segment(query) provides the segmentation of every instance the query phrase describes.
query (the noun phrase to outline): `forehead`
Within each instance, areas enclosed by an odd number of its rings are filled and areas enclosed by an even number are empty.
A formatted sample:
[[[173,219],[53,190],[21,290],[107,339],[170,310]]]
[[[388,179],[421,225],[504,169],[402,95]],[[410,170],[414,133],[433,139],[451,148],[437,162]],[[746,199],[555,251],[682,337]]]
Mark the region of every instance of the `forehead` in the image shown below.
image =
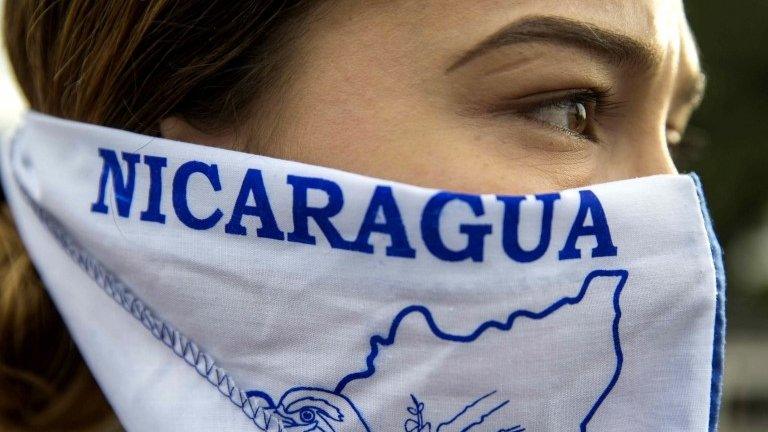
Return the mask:
[[[685,17],[682,0],[381,0],[341,0],[326,3],[308,33],[305,58],[316,59],[305,70],[330,68],[335,75],[343,74],[350,85],[361,69],[367,71],[362,79],[369,80],[373,74],[382,81],[399,82],[404,79],[428,79],[440,76],[459,56],[476,47],[505,27],[534,18],[556,18],[584,24],[581,28],[594,28],[607,31],[595,35],[599,41],[599,34],[615,34],[633,40],[654,54],[657,75],[668,81],[690,82],[699,75],[698,56]]]
[[[355,47],[363,57],[386,46],[386,52],[393,55],[392,61],[397,62],[396,57],[411,59],[411,67],[422,66],[442,60],[441,56],[470,49],[496,31],[517,21],[532,17],[554,17],[577,21],[634,39],[643,45],[653,48],[671,63],[688,60],[694,68],[699,65],[697,55],[686,20],[682,0],[423,0],[345,0],[331,3],[337,13],[330,14],[336,42]],[[326,38],[320,33],[314,43]]]
[[[683,6],[681,0],[472,0],[409,0],[401,2],[390,2],[392,11],[399,11],[399,15],[409,15],[419,21],[421,25],[449,28],[453,27],[458,35],[465,37],[468,41],[473,38],[482,37],[490,30],[529,16],[546,15],[557,16],[589,23],[605,29],[621,33],[647,43],[665,46],[672,40],[680,40],[680,23],[685,21]]]

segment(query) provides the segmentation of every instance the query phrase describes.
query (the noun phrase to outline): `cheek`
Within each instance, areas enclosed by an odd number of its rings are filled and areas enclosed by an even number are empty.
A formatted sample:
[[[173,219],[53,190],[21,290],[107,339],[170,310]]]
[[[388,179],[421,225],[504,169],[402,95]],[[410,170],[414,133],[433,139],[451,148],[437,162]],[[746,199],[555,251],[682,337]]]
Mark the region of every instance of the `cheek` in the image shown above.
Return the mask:
[[[363,86],[355,80],[349,80],[345,86],[318,83],[305,93],[292,99],[300,102],[286,107],[281,116],[280,131],[263,153],[270,156],[339,169],[385,179],[426,187],[472,193],[521,194],[556,190],[581,186],[592,183],[602,156],[601,149],[590,143],[572,144],[561,137],[543,137],[520,124],[504,121],[482,122],[468,119],[416,92],[381,91],[373,88],[374,79]]]
[[[347,62],[336,62],[332,71],[322,62],[303,70],[313,72],[299,78],[291,93],[284,98],[273,137],[260,153],[270,156],[298,161],[426,187],[474,193],[516,194],[549,191],[585,185],[592,181],[599,154],[594,145],[563,148],[562,139],[547,143],[524,128],[517,127],[507,122],[476,122],[459,115],[454,106],[448,106],[447,97],[438,90],[426,89],[412,79],[414,75],[395,69],[388,75],[365,72],[383,69],[369,67],[353,57]]]
[[[339,104],[330,104],[326,101],[317,104],[305,99],[306,103],[300,110],[286,117],[291,119],[282,130],[272,152],[274,156],[368,175],[387,177],[387,161],[396,158],[395,136],[397,124],[388,122],[386,114],[370,106],[346,102]]]
[[[492,130],[464,121],[459,117],[422,108],[406,112],[396,109],[376,109],[347,102],[343,105],[318,109],[305,109],[293,116],[293,122],[276,146],[275,156],[425,187],[473,193],[519,194],[555,190],[591,184],[600,152],[593,144],[554,151],[547,147],[527,145],[525,139],[526,133],[517,133],[513,130]]]

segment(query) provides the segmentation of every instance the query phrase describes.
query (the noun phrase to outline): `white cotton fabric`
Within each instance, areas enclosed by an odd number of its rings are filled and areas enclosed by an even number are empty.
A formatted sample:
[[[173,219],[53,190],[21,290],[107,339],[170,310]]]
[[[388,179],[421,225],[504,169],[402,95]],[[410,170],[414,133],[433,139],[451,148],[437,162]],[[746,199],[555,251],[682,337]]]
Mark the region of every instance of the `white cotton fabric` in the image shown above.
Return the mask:
[[[130,431],[466,431],[707,431],[719,372],[713,369],[717,291],[714,258],[694,179],[684,175],[655,176],[586,187],[600,200],[617,256],[591,257],[597,239],[587,235],[577,241],[580,259],[559,259],[581,204],[579,190],[562,191],[554,206],[550,245],[540,260],[517,263],[502,249],[503,207],[494,195],[481,195],[484,214],[475,216],[462,201],[446,205],[438,219],[443,242],[458,251],[468,242],[459,225],[491,224],[492,232],[483,238],[483,260],[444,261],[429,251],[423,239],[422,210],[437,191],[315,166],[157,138],[30,113],[2,149],[2,181],[26,248],[87,362],[125,428]],[[294,189],[286,180],[289,175],[328,180],[338,185],[344,196],[343,209],[330,219],[343,239],[355,239],[376,186],[390,186],[416,258],[386,255],[390,235],[372,234],[373,253],[334,249],[316,223],[308,222],[317,245],[258,237],[259,217],[242,216],[247,235],[228,234],[225,230],[247,169],[260,169],[278,227],[286,234],[293,230]],[[106,184],[108,214],[94,212],[104,163],[98,149],[113,150],[126,173],[122,152],[167,158],[162,174],[162,224],[139,219],[149,200],[149,166],[138,162],[129,217],[119,216],[111,177]],[[174,173],[189,160],[217,166],[221,191],[199,173],[190,176],[186,196],[191,212],[202,217],[220,208],[223,219],[210,229],[191,229],[178,218],[172,202]],[[520,209],[520,241],[525,250],[535,247],[542,228],[542,204],[529,196]],[[309,204],[319,208],[328,203],[328,196],[310,190]]]

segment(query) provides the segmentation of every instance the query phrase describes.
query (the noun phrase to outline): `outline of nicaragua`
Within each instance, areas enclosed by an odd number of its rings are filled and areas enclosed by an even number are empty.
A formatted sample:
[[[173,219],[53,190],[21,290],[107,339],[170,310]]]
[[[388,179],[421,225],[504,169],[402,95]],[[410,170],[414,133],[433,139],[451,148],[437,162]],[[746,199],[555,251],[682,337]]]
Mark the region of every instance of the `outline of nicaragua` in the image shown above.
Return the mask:
[[[416,305],[406,307],[395,316],[386,332],[372,336],[361,369],[345,376],[334,389],[295,386],[274,402],[263,400],[263,415],[255,417],[256,426],[263,430],[331,432],[363,431],[448,432],[484,431],[497,432],[550,431],[586,431],[620,377],[623,358],[619,329],[621,314],[620,296],[629,275],[626,270],[594,270],[565,296],[541,308],[512,310],[504,317],[479,323],[472,331],[454,333],[444,329],[427,307]]]

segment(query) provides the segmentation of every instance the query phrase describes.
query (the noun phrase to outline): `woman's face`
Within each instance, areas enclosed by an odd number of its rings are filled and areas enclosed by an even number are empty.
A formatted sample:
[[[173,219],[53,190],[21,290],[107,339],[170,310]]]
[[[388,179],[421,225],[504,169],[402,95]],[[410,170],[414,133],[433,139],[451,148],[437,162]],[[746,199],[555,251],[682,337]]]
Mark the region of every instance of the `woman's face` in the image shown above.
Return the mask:
[[[336,1],[321,9],[299,40],[288,85],[255,108],[253,134],[242,143],[235,143],[236,137],[204,137],[166,123],[164,129],[177,138],[239,147],[255,153],[320,165],[423,186],[475,193],[515,194],[548,191],[632,177],[675,172],[669,149],[679,140],[704,88],[696,50],[680,0],[467,0]]]

